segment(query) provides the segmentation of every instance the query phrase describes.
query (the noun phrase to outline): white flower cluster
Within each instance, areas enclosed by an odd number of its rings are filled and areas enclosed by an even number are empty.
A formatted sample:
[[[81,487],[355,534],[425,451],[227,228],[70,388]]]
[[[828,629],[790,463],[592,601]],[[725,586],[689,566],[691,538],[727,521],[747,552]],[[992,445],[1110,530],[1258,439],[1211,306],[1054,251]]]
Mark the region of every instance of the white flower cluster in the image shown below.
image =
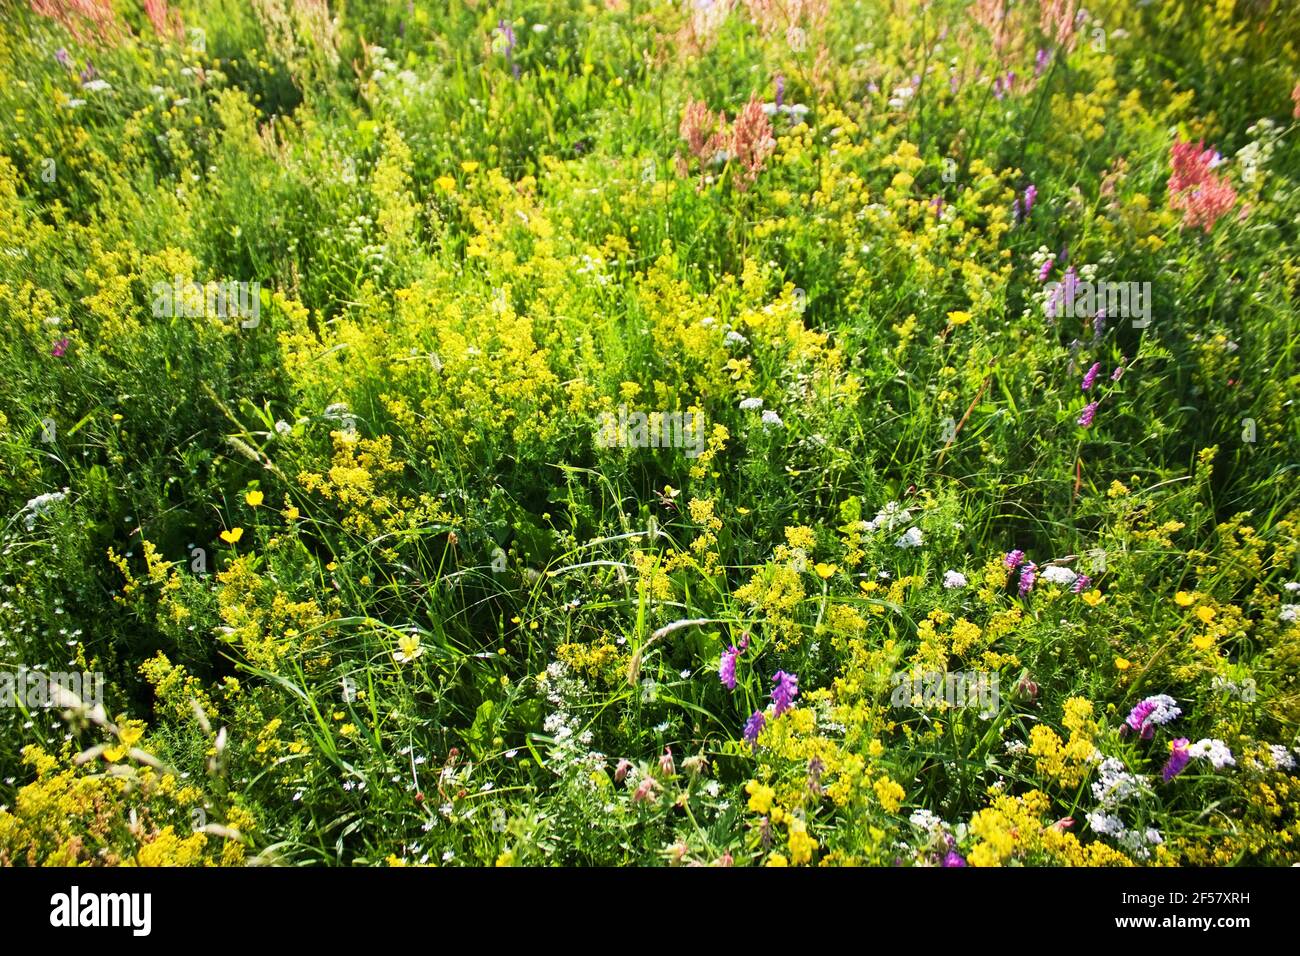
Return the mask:
[[[1215,769],[1222,769],[1227,766],[1235,766],[1235,760],[1227,746],[1222,740],[1214,739],[1201,739],[1188,747],[1188,754],[1195,759],[1208,759]]]
[[[1092,785],[1093,795],[1103,807],[1114,808],[1135,796],[1151,793],[1150,785],[1145,777],[1128,772],[1120,760],[1113,757],[1106,757],[1101,763],[1098,769],[1098,778]]]

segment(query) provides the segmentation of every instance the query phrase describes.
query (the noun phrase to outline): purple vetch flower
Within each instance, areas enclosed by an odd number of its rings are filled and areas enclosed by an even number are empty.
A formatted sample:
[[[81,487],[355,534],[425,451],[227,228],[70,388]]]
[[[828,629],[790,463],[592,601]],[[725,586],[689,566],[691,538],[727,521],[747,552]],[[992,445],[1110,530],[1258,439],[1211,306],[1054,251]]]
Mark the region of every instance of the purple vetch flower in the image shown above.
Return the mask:
[[[1037,190],[1032,183],[1024,190],[1024,213],[1027,218],[1031,212],[1036,200]]]
[[[774,687],[770,696],[774,703],[774,719],[792,707],[794,698],[799,694],[798,677],[779,670],[773,677]]]
[[[775,104],[778,109],[783,105],[785,92],[785,82],[783,74],[778,73],[775,78]]]
[[[743,738],[745,742],[751,745],[755,745],[758,737],[765,725],[766,721],[766,717],[762,711],[755,711],[750,718],[746,721],[743,731]]]
[[[54,54],[55,58],[58,63],[66,68],[70,65],[70,61],[68,53],[66,49],[61,47]]]
[[[931,201],[931,205],[934,209],[936,217],[941,217],[944,206],[944,201],[942,197],[937,196]]]
[[[1078,425],[1085,428],[1090,427],[1094,420],[1098,408],[1099,402],[1094,401],[1088,404],[1082,411],[1078,419]]]
[[[1018,586],[1018,592],[1019,596],[1024,597],[1031,591],[1035,583],[1036,579],[1037,566],[1032,562],[1026,562],[1021,568]]]
[[[1004,566],[1009,570],[1015,570],[1025,561],[1025,553],[1019,549],[1015,549],[1006,553],[1004,560]]]
[[[1091,578],[1088,575],[1080,573],[1076,578],[1074,583],[1071,589],[1074,594],[1079,594],[1088,589],[1092,582]]]
[[[1047,48],[1038,48],[1035,60],[1035,75],[1040,76],[1050,63],[1052,55]]]
[[[1040,283],[1045,282],[1052,270],[1055,264],[1055,254],[1049,254],[1039,271],[1037,278]]]
[[[1125,722],[1122,732],[1134,731],[1139,733],[1142,739],[1150,739],[1154,733],[1154,727],[1168,723],[1180,716],[1182,712],[1173,698],[1162,694],[1146,698],[1133,707]]]
[[[722,652],[719,667],[719,678],[722,684],[730,690],[734,690],[736,685],[736,662],[740,652],[735,646],[731,646]]]
[[[1112,382],[1118,382],[1124,373],[1126,357],[1121,356],[1120,362],[1110,377]]]
[[[943,860],[941,866],[945,868],[954,868],[965,867],[967,864],[963,857],[954,850],[949,850]]]
[[[1083,391],[1090,391],[1095,384],[1102,370],[1102,364],[1098,361],[1090,367],[1084,376],[1081,385]]]
[[[1185,738],[1179,738],[1171,742],[1171,751],[1169,759],[1162,769],[1162,777],[1164,782],[1168,782],[1182,772],[1191,759],[1189,748],[1189,740]]]

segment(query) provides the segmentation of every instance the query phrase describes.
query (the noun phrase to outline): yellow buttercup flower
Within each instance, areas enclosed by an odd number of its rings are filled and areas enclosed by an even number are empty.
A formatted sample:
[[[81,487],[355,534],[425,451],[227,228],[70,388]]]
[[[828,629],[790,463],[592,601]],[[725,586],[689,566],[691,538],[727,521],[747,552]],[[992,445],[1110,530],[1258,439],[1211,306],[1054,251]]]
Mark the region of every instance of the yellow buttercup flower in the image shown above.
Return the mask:
[[[828,579],[836,573],[837,569],[837,565],[822,563],[817,563],[814,567],[815,572],[823,579]]]
[[[228,530],[223,530],[220,534],[220,539],[229,544],[235,544],[241,539],[243,532],[242,527],[235,527]]]
[[[456,181],[450,176],[444,175],[439,177],[435,180],[436,184],[444,191],[448,193],[454,192],[456,187]]]
[[[1090,607],[1094,607],[1101,603],[1104,599],[1102,592],[1096,588],[1086,592],[1081,595],[1082,600]]]
[[[259,490],[251,490],[246,493],[245,498],[247,504],[253,507],[258,507],[264,502],[264,493]]]
[[[1114,665],[1117,670],[1121,671],[1125,671],[1131,668],[1132,662],[1124,657],[1116,656],[1114,660]]]
[[[1213,646],[1214,638],[1210,635],[1207,634],[1195,636],[1192,640],[1193,647],[1198,650],[1206,650]]]
[[[1197,608],[1195,612],[1197,618],[1203,623],[1208,625],[1215,619],[1215,610],[1211,607],[1203,605]]]
[[[1181,590],[1176,593],[1174,600],[1180,607],[1189,607],[1195,602],[1195,598],[1193,594]]]
[[[398,650],[393,652],[394,660],[400,663],[406,663],[415,660],[424,653],[418,637],[414,635],[403,635],[398,640]]]
[[[947,318],[950,324],[957,326],[963,325],[969,322],[972,317],[971,313],[966,311],[952,311],[947,314]]]

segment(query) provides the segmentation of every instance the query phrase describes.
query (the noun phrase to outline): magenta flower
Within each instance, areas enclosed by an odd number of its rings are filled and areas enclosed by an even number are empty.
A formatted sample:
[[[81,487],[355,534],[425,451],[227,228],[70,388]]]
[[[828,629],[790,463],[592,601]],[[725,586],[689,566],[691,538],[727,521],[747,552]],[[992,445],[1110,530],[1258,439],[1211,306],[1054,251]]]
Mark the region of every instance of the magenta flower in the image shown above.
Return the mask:
[[[1102,364],[1099,362],[1093,364],[1086,373],[1082,381],[1082,390],[1089,391],[1095,384],[1102,370]]]
[[[1052,270],[1055,264],[1055,254],[1051,254],[1044,262],[1039,271],[1037,278],[1040,283],[1045,282]]]
[[[1149,739],[1153,736],[1155,727],[1172,721],[1182,714],[1174,699],[1167,695],[1154,695],[1143,700],[1133,707],[1125,722],[1122,732],[1134,731],[1139,733],[1142,739]]]
[[[1025,553],[1021,550],[1015,549],[1006,553],[1004,560],[1004,566],[1009,570],[1015,570],[1025,561]]]
[[[1092,582],[1089,576],[1081,573],[1076,578],[1072,586],[1072,592],[1078,594],[1088,589]]]
[[[773,677],[774,687],[770,696],[774,703],[774,718],[779,716],[792,707],[794,698],[799,694],[798,677],[779,670]]]
[[[1112,382],[1118,382],[1124,373],[1125,371],[1124,363],[1126,359],[1122,356],[1119,364],[1112,374],[1111,379]]]
[[[1078,425],[1085,428],[1090,427],[1093,422],[1099,403],[1095,401],[1088,404],[1081,413],[1078,419]]]
[[[736,662],[740,651],[733,645],[722,652],[719,667],[719,678],[722,684],[730,690],[734,690],[736,685]]]
[[[765,727],[766,719],[762,711],[755,711],[750,718],[746,721],[743,731],[743,739],[751,745],[755,744],[761,731]]]
[[[957,868],[967,866],[966,861],[954,850],[949,850],[943,860],[941,865],[945,868]]]
[[[1024,214],[1027,219],[1036,201],[1037,191],[1036,187],[1031,183],[1024,192]]]
[[[64,337],[54,344],[51,350],[52,356],[56,358],[62,358],[64,355],[70,343],[68,338]]]
[[[1189,742],[1188,738],[1179,738],[1171,742],[1171,751],[1169,759],[1162,769],[1162,777],[1164,782],[1168,782],[1182,771],[1190,761]]]
[[[1036,579],[1036,565],[1032,562],[1026,562],[1021,569],[1018,587],[1018,594],[1022,597],[1026,596],[1034,586]]]

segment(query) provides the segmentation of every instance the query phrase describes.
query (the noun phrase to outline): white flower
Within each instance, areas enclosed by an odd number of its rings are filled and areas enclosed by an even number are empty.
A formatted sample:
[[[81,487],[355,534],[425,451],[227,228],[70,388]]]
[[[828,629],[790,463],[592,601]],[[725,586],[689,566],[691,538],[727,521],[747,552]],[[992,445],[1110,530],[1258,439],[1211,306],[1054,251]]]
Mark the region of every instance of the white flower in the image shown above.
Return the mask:
[[[726,332],[725,341],[727,344],[744,345],[748,343],[748,339],[742,334],[734,330]]]
[[[1300,591],[1300,582],[1289,582],[1283,585],[1284,589],[1289,592],[1295,592]]]
[[[1122,821],[1116,816],[1099,810],[1094,810],[1087,814],[1087,823],[1093,831],[1099,834],[1117,836],[1124,832],[1125,828]]]
[[[909,818],[909,822],[920,829],[930,831],[939,830],[943,828],[943,821],[930,810],[922,808],[913,812]]]
[[[1077,574],[1072,570],[1062,566],[1054,565],[1050,565],[1041,570],[1040,577],[1044,582],[1062,585],[1070,585],[1076,580]]]
[[[1285,622],[1295,622],[1297,619],[1297,615],[1300,610],[1300,605],[1294,604],[1282,605],[1279,615],[1279,620]]]
[[[111,89],[111,85],[101,79],[94,79],[83,84],[82,88],[87,91],[98,92]]]
[[[1289,770],[1294,769],[1296,765],[1295,759],[1285,746],[1281,745],[1269,745],[1269,751],[1271,760],[1275,769]]]
[[[65,500],[67,496],[67,490],[60,492],[55,492],[39,495],[28,501],[23,510],[24,523],[27,531],[33,531],[36,520],[47,516],[53,511],[54,506]]]
[[[763,399],[756,397],[747,397],[740,402],[739,406],[740,410],[744,411],[761,410],[763,405]]]
[[[764,427],[782,427],[784,423],[776,411],[770,409],[763,411],[761,420]]]
[[[70,98],[65,104],[67,108],[74,109],[85,105],[86,100],[81,98]]]
[[[968,583],[967,578],[960,572],[953,570],[948,570],[944,572],[943,583],[943,587],[949,589],[954,589],[966,587]]]
[[[1194,758],[1209,760],[1215,769],[1221,769],[1226,766],[1235,766],[1235,760],[1225,743],[1220,740],[1207,738],[1198,741],[1188,747],[1188,754]]]
[[[895,542],[895,546],[901,548],[913,548],[920,547],[923,542],[923,536],[921,531],[917,526],[912,526],[898,539]]]

